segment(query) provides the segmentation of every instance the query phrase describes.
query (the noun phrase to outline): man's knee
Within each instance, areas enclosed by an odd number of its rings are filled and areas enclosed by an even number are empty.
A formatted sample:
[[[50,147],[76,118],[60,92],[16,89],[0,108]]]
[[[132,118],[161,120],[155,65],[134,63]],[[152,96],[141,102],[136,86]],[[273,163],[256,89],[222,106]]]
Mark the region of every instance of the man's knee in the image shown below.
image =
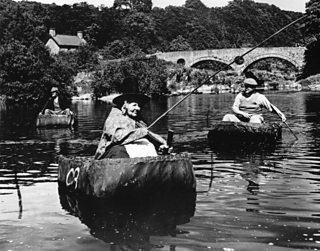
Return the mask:
[[[44,115],[48,115],[52,114],[51,110],[49,109],[45,109],[44,114]]]
[[[251,115],[250,122],[251,123],[263,123],[263,117],[260,115],[253,115],[252,117]]]
[[[116,145],[112,147],[111,147],[107,153],[106,154],[104,158],[129,158],[129,155],[126,150],[124,146],[120,145]]]
[[[63,114],[67,115],[71,115],[71,110],[68,108],[67,108],[63,110]]]

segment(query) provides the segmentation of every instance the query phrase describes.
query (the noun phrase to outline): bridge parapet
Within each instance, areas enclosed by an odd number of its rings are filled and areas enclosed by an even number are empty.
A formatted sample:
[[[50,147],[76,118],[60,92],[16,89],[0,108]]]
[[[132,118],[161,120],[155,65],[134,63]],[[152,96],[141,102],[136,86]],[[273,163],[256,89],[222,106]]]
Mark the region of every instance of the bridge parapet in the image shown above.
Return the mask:
[[[231,63],[236,57],[242,55],[252,48],[228,48],[226,49],[203,50],[187,51],[181,51],[158,53],[154,54],[157,58],[176,63],[179,62],[184,62],[186,67],[191,67],[196,64],[205,61],[215,61],[223,63],[227,65]],[[242,65],[232,64],[231,67],[240,74],[248,67],[254,63],[262,59],[267,58],[279,58],[287,61],[297,68],[297,69],[301,69],[304,63],[304,57],[305,47],[259,47],[252,51],[248,54],[244,56],[244,61]]]

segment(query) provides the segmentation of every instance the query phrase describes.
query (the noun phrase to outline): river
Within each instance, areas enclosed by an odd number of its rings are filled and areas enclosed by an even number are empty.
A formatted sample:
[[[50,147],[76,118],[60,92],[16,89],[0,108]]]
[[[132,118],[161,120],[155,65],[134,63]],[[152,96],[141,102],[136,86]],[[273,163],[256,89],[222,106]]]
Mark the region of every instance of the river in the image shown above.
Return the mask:
[[[286,114],[288,125],[298,137],[298,141],[287,127],[283,127],[282,139],[271,148],[252,151],[216,151],[207,145],[207,134],[210,126],[221,119],[225,113],[229,112],[234,98],[233,94],[209,95],[192,95],[156,124],[151,130],[165,136],[168,128],[175,130],[173,144],[175,152],[189,152],[191,156],[197,180],[197,195],[194,202],[183,201],[167,205],[155,203],[147,208],[143,204],[138,211],[132,212],[125,209],[109,208],[103,209],[94,214],[87,213],[91,203],[76,200],[60,191],[57,182],[58,168],[57,155],[77,155],[88,156],[93,154],[99,140],[103,124],[111,105],[103,102],[79,101],[74,102],[71,107],[78,115],[79,125],[77,130],[63,129],[36,129],[34,125],[35,121],[35,111],[26,107],[10,107],[0,106],[0,250],[184,250],[219,250],[224,251],[255,250],[320,250],[320,92],[291,92],[285,93],[275,92],[266,94],[270,101]],[[147,123],[151,123],[160,115],[183,97],[176,96],[154,100],[146,106],[143,115]],[[275,114],[265,114],[268,121],[280,121]]]

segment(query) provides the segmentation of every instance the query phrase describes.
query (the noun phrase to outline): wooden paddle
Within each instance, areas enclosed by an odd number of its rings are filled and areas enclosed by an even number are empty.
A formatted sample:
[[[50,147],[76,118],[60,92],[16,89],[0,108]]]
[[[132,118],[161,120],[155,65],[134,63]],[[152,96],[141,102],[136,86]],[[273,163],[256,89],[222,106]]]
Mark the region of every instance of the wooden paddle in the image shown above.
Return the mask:
[[[287,127],[294,136],[296,139],[297,141],[298,139],[298,138],[295,133],[294,133],[290,127],[286,122],[287,121],[282,121]],[[280,114],[279,114],[278,110],[275,106],[271,104],[272,109],[276,112],[278,116],[282,119]]]

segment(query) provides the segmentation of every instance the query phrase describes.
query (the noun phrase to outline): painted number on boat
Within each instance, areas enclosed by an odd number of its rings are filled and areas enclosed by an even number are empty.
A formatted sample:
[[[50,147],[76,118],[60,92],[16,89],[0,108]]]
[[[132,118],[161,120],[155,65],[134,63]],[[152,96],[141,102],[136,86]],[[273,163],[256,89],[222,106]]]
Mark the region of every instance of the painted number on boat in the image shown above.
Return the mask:
[[[74,185],[74,189],[77,189],[78,179],[80,172],[80,168],[78,167],[76,168],[71,168],[68,172],[66,178],[66,185],[69,187],[73,185]]]

